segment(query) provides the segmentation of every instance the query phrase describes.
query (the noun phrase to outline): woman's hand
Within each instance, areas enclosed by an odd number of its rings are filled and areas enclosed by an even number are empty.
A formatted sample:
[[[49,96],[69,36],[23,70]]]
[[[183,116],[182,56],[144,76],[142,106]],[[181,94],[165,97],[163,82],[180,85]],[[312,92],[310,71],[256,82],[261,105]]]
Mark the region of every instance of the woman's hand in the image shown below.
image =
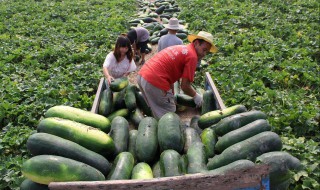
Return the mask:
[[[107,67],[103,67],[103,73],[109,85],[112,81],[113,80],[115,79],[111,76],[110,75],[108,71]]]
[[[109,74],[106,78],[107,79],[109,86],[110,84],[110,83],[115,79],[111,76]]]

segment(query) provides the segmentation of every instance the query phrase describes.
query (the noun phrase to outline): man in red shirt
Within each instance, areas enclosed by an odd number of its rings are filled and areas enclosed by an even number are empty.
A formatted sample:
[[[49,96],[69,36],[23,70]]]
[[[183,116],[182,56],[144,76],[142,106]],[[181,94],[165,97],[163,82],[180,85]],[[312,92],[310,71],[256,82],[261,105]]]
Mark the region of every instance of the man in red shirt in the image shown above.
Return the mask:
[[[191,84],[194,80],[194,76],[197,64],[208,52],[217,52],[217,48],[213,43],[213,36],[209,33],[201,31],[196,35],[192,34],[188,36],[188,41],[192,43],[185,45],[177,45],[168,47],[156,54],[143,65],[139,72],[137,79],[138,84],[146,101],[150,107],[155,118],[160,119],[166,112],[175,112],[176,108],[173,90],[173,84],[181,78],[181,88],[185,94],[193,97],[195,103],[199,108],[202,104],[202,96],[195,91]]]

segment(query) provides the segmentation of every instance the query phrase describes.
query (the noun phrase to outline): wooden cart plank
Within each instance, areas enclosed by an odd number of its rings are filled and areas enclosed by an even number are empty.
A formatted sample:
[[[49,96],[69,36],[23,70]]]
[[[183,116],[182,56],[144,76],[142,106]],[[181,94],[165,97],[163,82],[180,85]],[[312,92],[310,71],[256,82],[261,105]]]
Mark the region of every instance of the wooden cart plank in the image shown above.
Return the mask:
[[[102,92],[105,88],[105,82],[104,78],[101,78],[99,84],[96,94],[93,104],[91,111],[91,112],[96,113],[98,113],[99,105],[101,97]]]
[[[224,104],[222,99],[218,91],[218,90],[215,85],[212,79],[210,74],[208,73],[210,72],[207,72],[205,73],[206,77],[206,82],[208,83],[212,90],[215,97],[214,97],[218,105],[219,109],[224,109],[226,108],[225,104]]]
[[[146,180],[114,180],[108,181],[78,182],[58,182],[50,183],[49,186],[50,190],[111,190],[115,189],[138,190],[166,190],[170,189],[175,190],[193,190],[206,189],[229,190],[238,190],[247,188],[254,189],[268,189],[268,184],[262,185],[262,180],[268,173],[268,167],[264,165],[261,165],[245,170],[234,172],[232,174],[220,175],[221,176],[213,175],[196,174],[173,177],[168,177],[158,178]]]

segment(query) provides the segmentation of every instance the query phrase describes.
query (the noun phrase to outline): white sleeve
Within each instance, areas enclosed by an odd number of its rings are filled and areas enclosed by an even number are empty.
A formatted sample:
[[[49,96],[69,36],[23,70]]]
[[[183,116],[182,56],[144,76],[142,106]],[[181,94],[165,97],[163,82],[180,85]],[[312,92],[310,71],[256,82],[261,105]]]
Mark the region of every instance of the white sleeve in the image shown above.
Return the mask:
[[[128,73],[131,72],[135,71],[137,67],[134,60],[133,58],[130,64],[130,66],[128,70]]]
[[[113,57],[113,52],[110,52],[106,57],[104,63],[103,62],[103,67],[107,67],[107,69],[110,65],[112,61],[113,63],[114,55]]]

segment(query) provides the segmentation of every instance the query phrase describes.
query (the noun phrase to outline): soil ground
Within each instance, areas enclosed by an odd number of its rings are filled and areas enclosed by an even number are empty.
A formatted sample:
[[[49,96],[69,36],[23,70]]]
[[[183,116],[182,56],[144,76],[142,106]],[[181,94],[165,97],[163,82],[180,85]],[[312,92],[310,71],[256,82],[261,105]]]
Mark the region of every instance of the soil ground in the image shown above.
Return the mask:
[[[194,108],[186,107],[185,110],[181,111],[178,111],[177,109],[176,113],[180,116],[181,121],[186,124],[189,125],[190,121],[193,116],[198,115],[200,114],[200,110]],[[139,71],[142,66],[141,64],[140,66],[140,62],[136,62],[137,67],[136,71],[130,73],[128,77],[130,83],[133,84],[137,85],[137,81],[136,79]],[[152,51],[145,56],[145,61],[149,60],[152,56],[156,54],[157,52],[158,45],[156,43],[155,45],[151,45],[152,49]],[[161,24],[161,20],[159,16],[157,19]],[[149,0],[150,2],[154,2],[154,0]]]
[[[140,59],[139,62],[136,62],[137,67],[136,71],[130,73],[128,77],[130,84],[134,84],[137,85],[137,80],[136,82],[137,74],[142,66],[141,64],[140,66]],[[158,46],[157,44],[155,45],[150,46],[152,47],[152,51],[149,53],[145,55],[145,59],[146,61],[152,57],[156,52],[157,54],[157,50]]]

